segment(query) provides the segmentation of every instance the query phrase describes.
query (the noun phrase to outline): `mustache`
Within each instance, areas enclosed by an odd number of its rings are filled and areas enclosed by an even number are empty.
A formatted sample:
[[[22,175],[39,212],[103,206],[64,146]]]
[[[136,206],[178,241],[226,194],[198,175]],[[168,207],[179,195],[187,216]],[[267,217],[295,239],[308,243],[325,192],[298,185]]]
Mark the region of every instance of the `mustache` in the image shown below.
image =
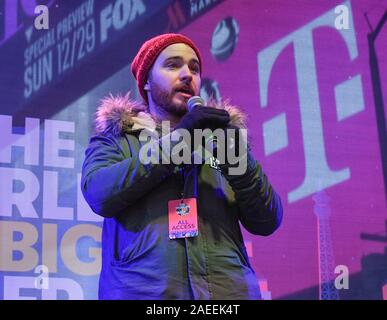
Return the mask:
[[[182,85],[176,86],[174,89],[175,92],[183,92],[193,95],[191,96],[195,95],[195,92],[193,88],[189,85],[184,84]]]

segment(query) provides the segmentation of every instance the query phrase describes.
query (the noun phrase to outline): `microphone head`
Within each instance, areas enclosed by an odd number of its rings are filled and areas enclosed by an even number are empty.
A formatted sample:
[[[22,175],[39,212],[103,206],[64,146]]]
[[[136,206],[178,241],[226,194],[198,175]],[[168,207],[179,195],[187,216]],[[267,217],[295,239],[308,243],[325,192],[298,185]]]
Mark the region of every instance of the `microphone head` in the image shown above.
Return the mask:
[[[188,111],[190,112],[196,106],[204,106],[204,100],[199,96],[192,96],[187,102]]]

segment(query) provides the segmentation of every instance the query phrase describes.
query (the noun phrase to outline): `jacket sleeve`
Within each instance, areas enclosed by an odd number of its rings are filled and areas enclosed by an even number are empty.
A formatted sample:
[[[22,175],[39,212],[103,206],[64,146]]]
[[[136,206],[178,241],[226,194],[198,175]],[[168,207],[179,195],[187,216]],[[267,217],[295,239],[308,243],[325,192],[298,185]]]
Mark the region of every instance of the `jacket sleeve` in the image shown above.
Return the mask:
[[[268,180],[259,163],[253,157],[249,151],[247,154],[247,168],[244,174],[240,175],[229,175],[223,166],[222,173],[228,181],[235,194],[235,198],[240,210],[240,220],[243,226],[252,234],[266,236],[272,234],[281,224],[283,214],[283,210],[281,200],[279,196],[274,190]]]
[[[152,163],[146,165],[141,162],[139,156],[139,140],[133,139],[138,145],[133,147],[127,142],[126,137],[117,138],[112,136],[95,136],[91,138],[88,148],[85,153],[85,158],[82,169],[81,189],[85,199],[94,212],[104,217],[112,217],[124,209],[132,204],[150,191],[168,176],[173,173],[174,167],[171,165],[152,164]]]

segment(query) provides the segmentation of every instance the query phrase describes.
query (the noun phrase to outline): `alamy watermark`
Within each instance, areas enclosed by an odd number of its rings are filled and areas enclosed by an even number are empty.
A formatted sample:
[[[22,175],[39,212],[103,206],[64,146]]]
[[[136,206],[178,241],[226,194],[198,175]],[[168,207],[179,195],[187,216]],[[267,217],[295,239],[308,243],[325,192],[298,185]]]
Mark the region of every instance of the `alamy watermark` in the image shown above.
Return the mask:
[[[35,268],[34,273],[40,274],[35,278],[35,288],[40,290],[45,289],[43,290],[49,289],[49,270],[47,266],[43,265],[39,265]]]
[[[35,29],[38,30],[48,30],[49,28],[49,10],[47,6],[43,5],[39,5],[35,7],[34,13],[39,15],[36,18],[35,16],[34,25]]]
[[[345,289],[349,289],[349,270],[347,266],[345,265],[337,265],[334,270],[335,274],[339,274],[338,275],[335,279],[334,284],[336,289],[338,290]]]
[[[350,12],[348,7],[345,5],[339,5],[335,7],[335,13],[337,16],[334,23],[336,29],[341,30],[343,29],[348,30],[349,28],[349,20],[350,22],[349,16]]]
[[[245,173],[247,168],[247,130],[237,128],[217,129],[213,130],[207,129],[194,129],[192,135],[187,129],[178,129],[171,131],[169,121],[162,121],[161,128],[162,136],[156,131],[142,130],[138,138],[142,144],[139,153],[139,158],[142,164],[173,164],[177,165],[188,164],[201,164],[205,163],[215,167],[226,165],[229,175],[240,175]]]

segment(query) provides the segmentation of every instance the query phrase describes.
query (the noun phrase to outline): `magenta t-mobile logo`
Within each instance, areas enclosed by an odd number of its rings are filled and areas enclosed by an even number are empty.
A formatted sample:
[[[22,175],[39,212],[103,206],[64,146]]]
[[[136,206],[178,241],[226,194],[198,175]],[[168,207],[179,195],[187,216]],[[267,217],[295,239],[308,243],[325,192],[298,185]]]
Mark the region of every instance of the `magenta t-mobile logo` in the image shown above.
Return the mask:
[[[325,149],[324,132],[321,113],[319,90],[316,68],[314,42],[312,33],[314,29],[321,27],[331,27],[340,35],[348,50],[349,56],[352,61],[358,56],[358,52],[350,2],[348,1],[343,3],[349,12],[349,28],[337,28],[337,14],[334,8],[264,49],[257,53],[260,97],[261,108],[266,108],[268,104],[269,79],[275,62],[283,50],[291,44],[294,48],[294,56],[297,90],[299,102],[303,148],[305,160],[305,174],[302,183],[287,194],[289,203],[297,201],[326,188],[337,184],[349,179],[351,174],[349,167],[344,167],[334,170],[328,166],[328,156]],[[361,75],[357,74],[334,86],[334,92],[337,120],[344,121],[355,114],[364,110],[364,101]],[[264,153],[268,156],[288,146],[288,124],[286,112],[283,112],[265,121],[263,125]]]

